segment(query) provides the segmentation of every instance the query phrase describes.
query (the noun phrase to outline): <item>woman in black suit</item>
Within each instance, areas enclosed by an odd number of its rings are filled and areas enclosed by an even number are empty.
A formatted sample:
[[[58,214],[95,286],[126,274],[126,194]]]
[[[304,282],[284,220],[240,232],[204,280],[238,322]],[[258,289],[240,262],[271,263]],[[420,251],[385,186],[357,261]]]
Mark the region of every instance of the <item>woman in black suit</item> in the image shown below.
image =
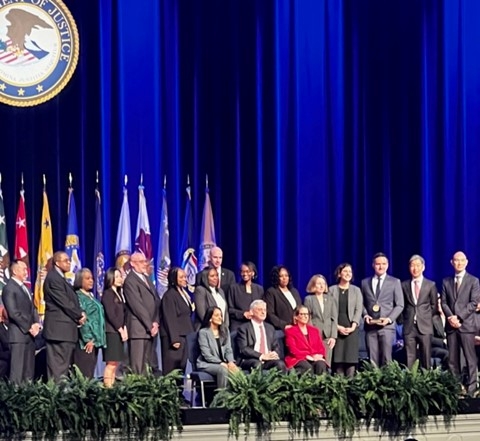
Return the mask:
[[[194,294],[196,310],[196,317],[195,326],[196,330],[199,330],[205,316],[206,312],[209,307],[217,306],[222,312],[222,316],[225,327],[229,328],[229,320],[227,300],[224,291],[218,286],[219,276],[216,268],[211,267],[201,272],[200,283],[195,289]]]
[[[283,265],[273,266],[271,273],[271,282],[272,286],[265,291],[264,299],[267,304],[267,321],[273,325],[277,330],[283,330],[292,323],[294,312],[297,307],[302,305],[301,297],[297,289],[292,285],[291,276],[287,268]]]
[[[124,279],[120,270],[112,267],[106,271],[104,285],[104,291],[102,297],[102,303],[105,313],[107,347],[103,351],[103,357],[106,364],[104,372],[104,385],[107,387],[112,387],[115,381],[117,368],[124,359],[124,343],[128,338],[128,334],[125,320],[126,308],[125,299],[122,289]]]
[[[253,301],[262,299],[264,294],[264,290],[262,286],[253,282],[257,276],[257,270],[255,264],[249,261],[246,261],[241,264],[240,270],[241,282],[230,286],[227,296],[228,309],[230,318],[230,331],[236,330],[243,324],[249,322],[251,318],[250,305]]]
[[[191,316],[194,310],[194,305],[186,289],[187,285],[187,276],[184,270],[178,267],[171,267],[168,273],[168,289],[163,295],[160,308],[161,312],[161,321],[160,332],[162,355],[163,373],[166,374],[176,369],[180,369],[183,373],[186,367],[187,359],[186,337],[189,333],[194,332],[193,324]]]

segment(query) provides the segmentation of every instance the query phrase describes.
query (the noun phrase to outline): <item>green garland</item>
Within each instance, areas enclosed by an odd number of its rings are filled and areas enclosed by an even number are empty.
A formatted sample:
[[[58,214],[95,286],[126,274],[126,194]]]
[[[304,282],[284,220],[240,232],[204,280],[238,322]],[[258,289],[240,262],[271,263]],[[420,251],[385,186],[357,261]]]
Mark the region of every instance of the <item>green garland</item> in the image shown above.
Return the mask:
[[[231,412],[230,421],[230,433],[238,438],[240,434],[240,424],[244,424],[245,435],[249,435],[251,423],[255,423],[258,435],[274,430],[276,422],[287,421],[292,433],[303,434],[305,438],[318,434],[321,424],[333,427],[339,437],[350,437],[361,425],[372,426],[381,431],[393,435],[424,425],[428,416],[440,414],[447,425],[459,409],[460,383],[449,373],[439,369],[431,370],[420,369],[417,364],[410,370],[403,368],[397,363],[393,362],[379,369],[370,364],[365,364],[362,370],[352,379],[339,376],[324,375],[320,376],[308,375],[299,376],[294,372],[284,375],[274,369],[267,372],[255,370],[248,375],[240,373],[231,376],[228,388],[219,392],[214,401],[213,406],[227,407]]]
[[[177,382],[181,377],[177,372],[163,377],[132,375],[126,376],[124,381],[118,382],[111,388],[104,388],[101,382],[84,378],[78,370],[71,379],[60,384],[36,382],[18,386],[0,381],[0,439],[21,439],[26,432],[31,432],[34,439],[43,439],[52,440],[61,435],[64,440],[77,440],[90,439],[101,440],[114,431],[118,440],[142,440],[146,438],[156,440],[169,440],[175,430],[181,430],[180,403]]]

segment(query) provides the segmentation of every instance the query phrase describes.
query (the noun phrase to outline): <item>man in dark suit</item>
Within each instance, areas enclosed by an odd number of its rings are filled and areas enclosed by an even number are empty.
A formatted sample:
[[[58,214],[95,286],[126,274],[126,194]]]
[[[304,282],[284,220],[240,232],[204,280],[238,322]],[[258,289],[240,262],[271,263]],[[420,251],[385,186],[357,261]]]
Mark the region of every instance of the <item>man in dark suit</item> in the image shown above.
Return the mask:
[[[236,282],[234,273],[230,270],[222,267],[223,257],[223,252],[221,248],[215,246],[210,249],[210,255],[208,265],[208,267],[212,267],[216,269],[218,273],[219,277],[219,287],[224,291],[222,292],[227,293],[231,285],[235,284]],[[197,274],[196,279],[196,283],[197,287],[200,283],[201,273],[207,269],[204,269]]]
[[[28,268],[24,261],[14,261],[10,267],[10,272],[11,276],[4,289],[2,294],[3,302],[9,318],[8,335],[11,357],[11,363],[14,367],[10,372],[10,381],[17,384],[34,379],[35,367],[35,338],[39,333],[41,328],[37,312],[33,304],[31,294],[24,283],[28,276]]]
[[[279,358],[281,352],[278,340],[275,337],[275,330],[273,326],[265,322],[267,311],[267,304],[262,300],[256,300],[251,303],[250,308],[251,318],[250,322],[244,324],[238,329],[237,338],[237,346],[240,356],[240,367],[244,369],[251,369],[260,366],[265,369],[277,368],[286,374],[287,370],[284,361]]]
[[[57,251],[53,257],[53,268],[47,273],[44,284],[44,298],[46,306],[43,333],[46,343],[47,372],[48,378],[57,382],[68,373],[69,368],[73,361],[73,354],[78,342],[78,328],[86,322],[86,313],[80,308],[78,297],[73,288],[65,277],[66,273],[70,272],[70,258],[64,251]]]
[[[429,369],[431,366],[431,355],[433,328],[433,317],[437,312],[437,304],[438,292],[434,282],[423,277],[423,273],[425,269],[425,262],[422,256],[418,255],[413,255],[409,261],[409,270],[412,278],[401,283],[404,297],[403,324],[403,330],[407,361],[407,365],[410,369],[417,358],[417,344],[418,349],[420,364],[423,368]]]
[[[0,301],[0,379],[6,380],[9,378],[10,364],[10,346],[8,340],[8,320],[5,308]]]
[[[473,395],[476,389],[477,375],[477,359],[475,349],[475,337],[477,330],[475,315],[476,308],[480,301],[480,287],[478,278],[466,272],[468,261],[466,255],[461,251],[454,253],[451,263],[454,269],[454,277],[448,277],[443,280],[441,297],[442,301],[442,308],[446,317],[445,329],[447,336],[447,343],[449,354],[449,370],[460,379],[461,372],[460,359],[460,349],[464,352],[467,370],[466,388],[469,395]]]
[[[374,254],[372,266],[374,270],[374,276],[362,280],[361,287],[364,308],[363,313],[365,324],[366,342],[370,360],[378,366],[386,364],[392,360],[392,347],[395,336],[395,323],[397,319],[402,312],[404,307],[404,300],[400,280],[386,274],[389,264],[386,254],[380,253]]]
[[[125,278],[124,287],[124,295],[126,300],[127,308],[126,321],[129,339],[129,349],[130,367],[133,373],[140,374],[145,374],[147,365],[152,366],[154,350],[153,344],[155,336],[159,333],[159,324],[160,301],[155,288],[151,280],[147,275],[148,267],[148,262],[143,253],[135,252],[130,259],[130,264],[132,269]]]
[[[448,370],[448,351],[446,341],[445,327],[446,319],[441,306],[441,298],[439,297],[437,301],[437,308],[438,314],[434,315],[432,320],[433,322],[432,355],[433,360],[438,359],[443,370]]]

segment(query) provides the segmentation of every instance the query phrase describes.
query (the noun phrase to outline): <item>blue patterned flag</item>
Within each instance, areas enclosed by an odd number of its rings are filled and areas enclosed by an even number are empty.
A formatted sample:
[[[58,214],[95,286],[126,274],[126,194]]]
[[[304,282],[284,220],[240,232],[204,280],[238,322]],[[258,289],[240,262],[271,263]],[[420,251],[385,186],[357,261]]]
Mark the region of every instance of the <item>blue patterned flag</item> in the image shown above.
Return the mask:
[[[187,185],[186,192],[187,194],[183,236],[180,251],[180,256],[182,256],[182,262],[181,267],[186,271],[189,292],[193,292],[195,284],[196,275],[198,271],[197,258],[195,255],[195,250],[193,246],[193,217],[191,205],[191,190],[190,185]]]
[[[95,191],[95,226],[94,249],[94,268],[95,276],[94,293],[96,298],[100,298],[103,294],[105,270],[104,252],[103,245],[103,234],[101,210],[101,202],[100,193],[97,188]]]
[[[216,246],[215,232],[213,215],[212,210],[210,199],[208,185],[205,190],[205,201],[202,219],[201,235],[200,242],[199,252],[200,262],[199,267],[201,270],[208,266],[209,257],[210,253],[210,249]]]
[[[64,275],[71,284],[73,284],[76,272],[83,267],[82,266],[80,256],[80,250],[77,220],[75,201],[72,187],[69,188],[68,207],[68,211],[67,232],[65,244],[65,251],[71,260],[70,271]]]
[[[168,284],[167,278],[171,263],[169,245],[169,239],[168,216],[166,194],[166,188],[163,189],[163,194],[160,229],[158,246],[157,265],[156,273],[157,283],[156,282],[157,292],[161,297],[166,290],[167,290]]]
[[[117,232],[115,252],[116,267],[125,271],[127,270],[128,263],[132,248],[131,231],[130,212],[128,198],[128,191],[126,187],[126,181],[123,191],[123,201],[120,214]]]

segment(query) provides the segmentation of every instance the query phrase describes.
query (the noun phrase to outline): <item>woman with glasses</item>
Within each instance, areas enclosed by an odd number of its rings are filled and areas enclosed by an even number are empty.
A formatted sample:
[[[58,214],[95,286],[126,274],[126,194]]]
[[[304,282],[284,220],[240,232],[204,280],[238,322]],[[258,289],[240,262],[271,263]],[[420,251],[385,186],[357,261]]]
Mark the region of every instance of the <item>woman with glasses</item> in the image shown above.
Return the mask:
[[[231,285],[227,294],[227,298],[228,310],[230,318],[230,330],[233,331],[237,330],[242,324],[249,322],[252,316],[250,310],[250,306],[253,301],[263,299],[264,290],[262,286],[253,282],[257,276],[257,270],[255,264],[249,261],[241,263],[240,272],[241,282],[239,283]]]
[[[320,332],[316,327],[309,324],[310,317],[310,313],[307,307],[301,305],[295,309],[293,322],[293,326],[285,328],[285,338],[287,353],[285,360],[286,367],[289,369],[293,368],[300,373],[304,373],[310,371],[316,374],[321,374],[327,372],[328,367],[325,359],[326,353]]]
[[[312,324],[318,328],[322,334],[322,338],[326,346],[326,360],[329,365],[331,363],[332,351],[335,345],[337,336],[337,322],[338,314],[336,304],[332,295],[328,293],[328,287],[325,276],[319,274],[312,276],[307,286],[306,290],[309,295],[305,299],[304,304],[311,312],[310,320]]]

